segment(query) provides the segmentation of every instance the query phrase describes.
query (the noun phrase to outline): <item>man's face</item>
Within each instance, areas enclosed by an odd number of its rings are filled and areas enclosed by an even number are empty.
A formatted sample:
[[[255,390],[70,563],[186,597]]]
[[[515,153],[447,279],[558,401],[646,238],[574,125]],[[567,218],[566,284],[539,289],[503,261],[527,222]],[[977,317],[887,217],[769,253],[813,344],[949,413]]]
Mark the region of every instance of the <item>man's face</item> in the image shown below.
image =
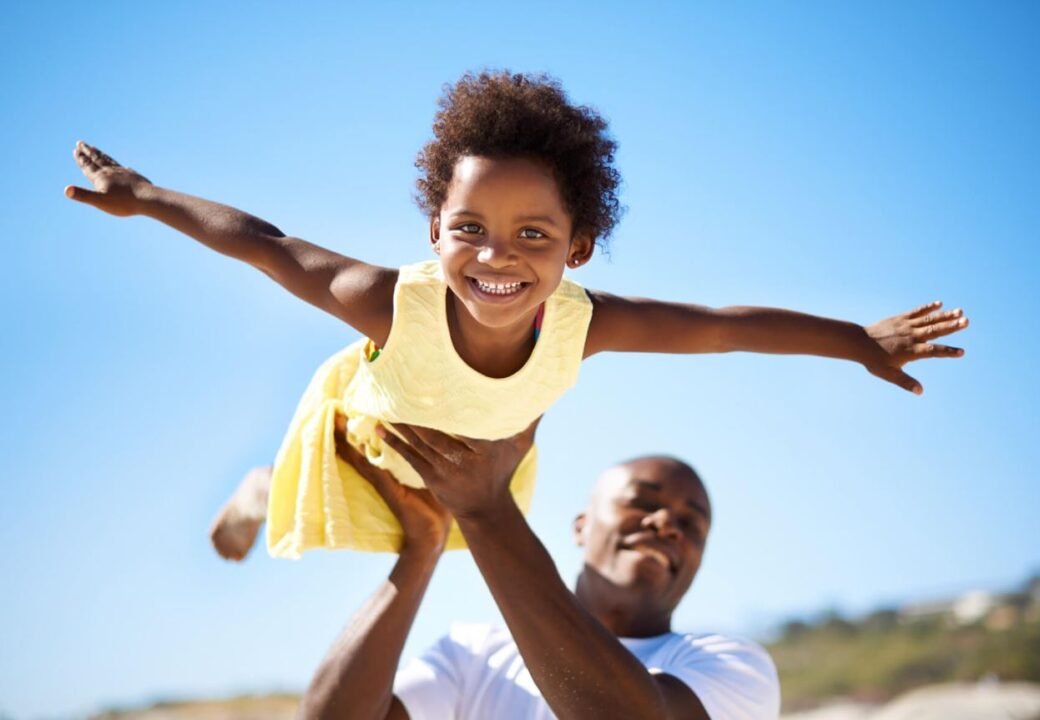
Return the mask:
[[[700,565],[710,525],[710,506],[704,486],[685,466],[666,458],[644,458],[611,469],[599,480],[588,510],[577,518],[576,528],[578,541],[585,549],[585,565],[619,588],[640,593],[648,603],[669,611],[676,607],[690,585]]]
[[[572,267],[587,260],[593,246],[586,238],[572,238],[572,222],[560,196],[558,185],[550,171],[539,163],[523,158],[495,159],[468,155],[457,163],[449,191],[438,217],[433,220],[431,239],[440,258],[446,282],[471,317],[486,327],[530,326],[538,307],[559,286],[566,264]]]

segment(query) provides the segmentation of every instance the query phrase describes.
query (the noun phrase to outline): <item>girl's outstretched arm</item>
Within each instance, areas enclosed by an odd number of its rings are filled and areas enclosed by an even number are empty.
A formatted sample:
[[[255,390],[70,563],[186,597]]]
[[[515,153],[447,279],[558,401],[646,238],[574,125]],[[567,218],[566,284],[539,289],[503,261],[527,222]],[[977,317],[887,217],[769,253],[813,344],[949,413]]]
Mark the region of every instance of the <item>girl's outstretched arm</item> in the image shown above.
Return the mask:
[[[147,178],[119,164],[103,152],[79,141],[74,150],[74,158],[95,190],[69,186],[65,190],[66,196],[117,216],[143,215],[157,220],[195,239],[213,250],[250,264],[263,272],[297,296],[341,319],[380,345],[385,344],[392,320],[393,292],[397,271],[367,264],[297,238],[288,237],[272,224],[234,208],[153,185]]]
[[[942,303],[937,301],[867,326],[775,308],[735,307],[716,309],[700,306],[615,296],[590,290],[594,311],[586,342],[585,357],[604,351],[676,353],[715,353],[739,351],[779,354],[804,354],[845,359],[861,363],[872,374],[919,395],[923,390],[920,383],[900,369],[908,362],[926,358],[963,356],[963,349],[932,343],[934,339],[962,330],[969,322],[960,309],[940,313]]]

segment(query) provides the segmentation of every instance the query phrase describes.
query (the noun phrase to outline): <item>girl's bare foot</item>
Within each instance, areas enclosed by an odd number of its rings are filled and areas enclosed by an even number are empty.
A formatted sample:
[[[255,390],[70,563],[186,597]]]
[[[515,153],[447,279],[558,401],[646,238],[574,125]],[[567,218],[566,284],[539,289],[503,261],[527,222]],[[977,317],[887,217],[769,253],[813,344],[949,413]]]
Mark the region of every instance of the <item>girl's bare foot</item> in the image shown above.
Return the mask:
[[[259,530],[266,518],[268,496],[272,470],[270,466],[255,468],[246,475],[227,503],[223,506],[214,521],[210,531],[210,538],[215,549],[225,560],[242,561],[252,548]]]

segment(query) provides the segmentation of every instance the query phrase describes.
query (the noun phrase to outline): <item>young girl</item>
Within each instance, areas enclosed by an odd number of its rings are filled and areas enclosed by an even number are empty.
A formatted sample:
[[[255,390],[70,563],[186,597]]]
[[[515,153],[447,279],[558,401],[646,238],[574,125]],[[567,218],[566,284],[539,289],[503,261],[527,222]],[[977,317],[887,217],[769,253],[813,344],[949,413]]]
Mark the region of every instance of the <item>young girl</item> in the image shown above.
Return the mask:
[[[564,269],[583,266],[620,217],[613,143],[603,119],[594,110],[570,104],[558,83],[548,78],[502,73],[466,74],[442,96],[432,139],[419,154],[418,203],[429,218],[429,243],[439,259],[395,269],[370,265],[285,234],[267,222],[232,208],[162,188],[92,147],[78,142],[74,156],[95,190],[68,186],[65,195],[117,216],[144,215],[163,222],[215,250],[253,265],[296,295],[341,319],[365,336],[321,365],[304,395],[270,473],[267,543],[272,556],[296,557],[314,547],[395,551],[402,538],[395,519],[366,481],[336,456],[335,435],[344,416],[347,441],[404,484],[420,487],[423,481],[378,435],[397,422],[425,426],[466,437],[501,439],[523,431],[575,382],[581,359],[603,351],[689,353],[744,351],[825,356],[859,362],[872,374],[919,394],[921,385],[901,370],[907,362],[928,357],[960,357],[962,350],[930,342],[968,325],[960,310],[940,313],[938,301],[867,327],[778,309],[742,307],[716,309],[586,291],[563,276]],[[227,555],[241,557],[257,529],[269,476],[262,472],[251,473],[220,521],[234,534],[245,519],[245,536],[225,538]],[[525,512],[534,486],[534,452],[519,465],[510,487]],[[456,528],[447,547],[463,546]]]

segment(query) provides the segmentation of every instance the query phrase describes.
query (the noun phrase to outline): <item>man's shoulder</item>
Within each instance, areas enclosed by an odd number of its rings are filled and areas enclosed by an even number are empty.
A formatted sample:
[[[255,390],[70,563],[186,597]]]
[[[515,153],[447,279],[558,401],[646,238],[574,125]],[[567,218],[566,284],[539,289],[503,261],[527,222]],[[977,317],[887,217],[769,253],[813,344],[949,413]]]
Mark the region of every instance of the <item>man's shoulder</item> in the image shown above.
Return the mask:
[[[776,677],[776,670],[772,658],[764,647],[753,640],[740,636],[721,633],[700,632],[674,633],[669,634],[667,642],[663,644],[658,654],[666,657],[673,662],[705,667],[718,666],[730,667],[737,666],[745,666],[769,677]]]
[[[763,646],[751,639],[741,636],[722,633],[704,632],[696,632],[678,633],[672,632],[670,644],[677,647],[682,647],[708,655],[727,653],[745,654],[769,658],[769,654]]]
[[[775,664],[766,649],[757,642],[740,636],[718,633],[671,633],[648,666],[652,671],[665,672],[679,679],[692,689],[711,717],[745,716],[759,718],[775,718],[779,715],[780,687]]]

